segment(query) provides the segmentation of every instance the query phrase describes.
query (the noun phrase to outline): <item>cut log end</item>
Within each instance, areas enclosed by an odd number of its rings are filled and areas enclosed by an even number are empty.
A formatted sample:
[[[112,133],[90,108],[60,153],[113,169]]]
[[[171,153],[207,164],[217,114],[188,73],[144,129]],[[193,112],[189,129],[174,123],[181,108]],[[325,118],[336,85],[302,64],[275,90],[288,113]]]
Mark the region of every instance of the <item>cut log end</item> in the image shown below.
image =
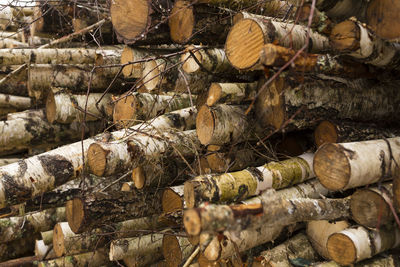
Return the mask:
[[[196,210],[194,209],[189,209],[184,212],[183,222],[187,233],[192,236],[199,235],[201,231],[201,220],[200,216]]]
[[[66,251],[64,241],[64,235],[63,230],[60,223],[57,223],[54,228],[53,233],[53,248],[55,253],[57,257],[60,257],[64,255]]]
[[[132,181],[133,181],[135,186],[137,189],[141,189],[144,187],[146,180],[146,176],[144,171],[142,167],[138,167],[134,169],[133,169],[131,177],[132,177]]]
[[[171,212],[179,210],[181,210],[184,208],[183,199],[175,192],[172,189],[168,188],[164,190],[162,197],[162,205],[163,211],[164,213]]]
[[[344,189],[347,185],[349,181],[351,173],[351,169],[350,164],[345,154],[343,147],[338,144],[328,143],[330,144],[325,144],[319,148],[314,157],[314,171],[319,180],[323,186],[330,190],[336,191]]]
[[[184,197],[185,203],[187,208],[191,208],[195,207],[196,203],[195,200],[194,185],[190,182],[185,182],[184,185]]]
[[[88,156],[88,165],[91,171],[91,173],[97,176],[103,176],[105,172],[105,170],[107,163],[107,157],[108,151],[104,150],[101,146],[101,145],[94,143],[89,146],[87,154]]]
[[[114,107],[113,118],[113,122],[116,123],[121,126],[129,124],[135,120],[136,118],[136,99],[134,95],[130,95],[126,97],[124,97],[115,103]]]
[[[327,249],[331,258],[336,262],[342,265],[346,266],[352,264],[357,261],[357,251],[355,246],[352,240],[347,236],[343,234],[339,233],[335,233],[330,236],[327,242]]]
[[[176,236],[168,234],[167,234],[163,236],[162,247],[163,254],[165,258],[167,266],[176,267],[182,262],[182,253],[181,248],[179,244],[179,242]]]
[[[121,64],[125,64],[131,61],[134,57],[133,52],[134,54],[133,49],[128,46],[125,46],[121,54],[120,62]],[[124,66],[122,70],[122,73],[124,77],[130,77],[133,71],[134,65],[135,64],[130,64],[125,66]]]
[[[352,219],[361,225],[372,228],[377,227],[381,224],[385,224],[392,221],[392,213],[389,206],[381,195],[374,191],[370,190],[359,190],[352,195],[350,205]]]
[[[206,103],[208,106],[212,106],[216,104],[218,102],[222,95],[222,88],[219,83],[212,83],[209,89]]]
[[[319,124],[316,128],[314,132],[314,136],[315,144],[319,147],[325,143],[337,143],[338,141],[338,134],[336,126],[334,123],[325,120],[320,123]]]
[[[359,48],[360,36],[360,30],[356,22],[351,21],[347,20],[334,26],[329,38],[333,48],[339,51],[345,52],[346,51],[353,51]]]
[[[158,64],[156,60],[150,60],[152,61],[145,62],[143,65],[143,84],[146,89],[151,91],[152,90],[156,89],[162,79],[162,74],[160,70],[164,69],[164,66]]]
[[[133,43],[137,39],[141,37],[146,31],[149,24],[150,13],[151,9],[151,1],[135,0],[115,0],[117,1],[112,1],[110,9],[111,19],[114,29],[118,36],[128,43]]]
[[[187,52],[181,56],[181,62],[185,62],[182,65],[182,69],[187,73],[194,73],[200,70],[200,67],[196,61],[193,57],[190,52]],[[189,46],[187,49],[187,50],[192,52],[193,56],[194,55],[198,62],[202,63],[202,57],[201,53],[197,50],[196,51],[194,46]]]
[[[51,123],[53,123],[55,121],[56,115],[56,106],[54,94],[51,89],[49,92],[46,99],[46,114],[47,120]]]
[[[211,141],[213,134],[215,125],[215,121],[213,112],[212,111],[208,106],[204,105],[203,105],[200,109],[196,118],[196,129],[197,135],[201,143],[201,144],[206,145]]]
[[[66,218],[68,222],[68,224],[71,230],[75,233],[79,233],[80,230],[84,222],[85,217],[84,210],[84,202],[79,198],[75,198],[66,202]]]
[[[398,1],[384,0],[375,0],[369,2],[368,7],[366,14],[366,18],[368,26],[373,30],[375,34],[382,38],[386,40],[395,40],[400,38],[400,26],[398,16],[400,9],[400,4]]]
[[[264,44],[264,36],[263,32],[261,28],[255,21],[248,19],[242,19],[233,26],[228,35],[226,42],[225,49],[228,59],[233,66],[238,69],[247,69],[252,67],[259,61],[260,53]]]
[[[168,21],[169,22],[170,34],[171,39],[175,42],[181,44],[185,43],[190,40],[191,36],[192,36],[195,23],[195,20],[193,10],[193,6],[187,1],[181,0],[177,0],[172,9],[170,17]]]

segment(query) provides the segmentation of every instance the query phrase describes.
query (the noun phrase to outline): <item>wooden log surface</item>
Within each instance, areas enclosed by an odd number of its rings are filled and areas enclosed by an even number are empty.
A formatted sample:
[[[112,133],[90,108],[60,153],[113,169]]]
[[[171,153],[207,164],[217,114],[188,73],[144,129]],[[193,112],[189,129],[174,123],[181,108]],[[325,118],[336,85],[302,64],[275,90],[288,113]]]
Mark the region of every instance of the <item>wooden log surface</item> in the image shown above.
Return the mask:
[[[94,252],[89,252],[81,254],[74,255],[62,257],[47,261],[40,261],[37,266],[44,267],[62,267],[87,266],[95,267],[96,266],[111,266],[112,264],[108,259],[106,250],[97,250]]]

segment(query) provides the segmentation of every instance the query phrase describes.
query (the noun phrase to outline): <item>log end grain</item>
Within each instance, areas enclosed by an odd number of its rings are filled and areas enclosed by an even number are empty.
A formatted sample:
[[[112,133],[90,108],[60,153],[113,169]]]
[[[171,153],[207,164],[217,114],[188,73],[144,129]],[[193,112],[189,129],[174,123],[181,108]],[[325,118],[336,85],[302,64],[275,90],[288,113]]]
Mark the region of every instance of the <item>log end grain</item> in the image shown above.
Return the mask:
[[[53,123],[55,121],[56,117],[56,105],[54,93],[52,91],[50,89],[46,99],[46,114],[47,120],[51,123]]]
[[[189,46],[187,49],[188,52],[187,52],[181,56],[181,62],[185,62],[182,65],[182,69],[187,73],[194,73],[200,70],[200,67],[196,60],[201,63],[202,61],[202,56],[200,52],[193,46]],[[193,54],[196,59],[193,58],[192,54]],[[191,53],[189,52],[190,50],[191,52]]]
[[[53,248],[55,253],[57,257],[60,257],[64,255],[66,251],[65,245],[64,242],[64,235],[63,230],[60,223],[57,223],[54,228],[53,233]]]
[[[334,233],[328,238],[327,245],[327,249],[329,253],[330,258],[341,265],[347,266],[352,264],[357,261],[357,251],[355,246],[352,240],[348,236],[341,233]]]
[[[170,36],[173,42],[182,44],[188,42],[192,36],[195,23],[194,13],[193,10],[193,6],[187,1],[181,0],[177,0],[172,9],[170,17],[168,21],[170,30]]]
[[[94,143],[89,146],[87,154],[88,160],[88,165],[92,174],[93,174],[100,177],[104,175],[106,169],[107,161],[107,157],[108,151],[102,148],[102,146],[98,144]]]
[[[143,63],[142,79],[143,85],[146,89],[151,91],[152,90],[156,89],[159,84],[161,83],[162,79],[162,73],[166,66],[166,63],[158,64],[158,61],[154,60],[152,60]]]
[[[141,189],[144,187],[146,180],[146,175],[142,166],[141,168],[140,166],[133,169],[131,177],[132,177],[132,181],[133,181],[135,186],[137,189]]]
[[[394,40],[400,38],[400,23],[398,19],[398,15],[400,11],[400,2],[396,1],[388,0],[375,0],[369,2],[366,14],[366,18],[368,26],[380,37],[386,40]]]
[[[219,237],[214,237],[212,240],[204,250],[203,254],[205,258],[209,261],[216,261],[220,259],[222,253],[222,249],[221,244],[218,238]],[[202,244],[202,242],[200,239],[200,244]]]
[[[347,185],[350,179],[351,171],[351,167],[343,147],[339,144],[328,143],[320,147],[315,154],[314,159],[314,172],[317,177],[322,185],[328,189],[335,191],[344,189]]]
[[[381,225],[387,224],[392,221],[392,213],[389,206],[386,202],[383,196],[374,191],[366,189],[367,190],[358,190],[351,196],[350,207],[352,218],[355,221],[359,224],[364,226],[373,228],[377,228]]]
[[[336,125],[329,121],[325,120],[321,122],[320,122],[318,126],[316,128],[314,132],[314,138],[315,144],[319,147],[325,143],[337,143],[339,138]]]
[[[122,186],[121,187],[121,191],[126,192],[134,191],[133,190],[134,187],[133,182],[124,182]]]
[[[132,61],[134,59],[133,50],[133,49],[128,46],[125,46],[121,54],[120,62],[121,64],[125,64]],[[122,72],[123,76],[127,78],[131,77],[132,71],[133,73],[134,64],[130,64],[123,67]]]
[[[163,238],[162,245],[162,249],[164,257],[166,261],[167,266],[176,267],[178,267],[182,261],[182,253],[180,245],[178,240],[176,236],[170,234],[166,234]]]
[[[200,108],[200,109],[196,118],[196,129],[197,135],[201,144],[205,145],[209,144],[212,139],[215,126],[215,120],[213,112],[208,106],[204,105]]]
[[[199,213],[194,209],[189,209],[184,212],[183,222],[187,233],[192,236],[199,235],[201,231],[201,219]]]
[[[66,218],[69,226],[71,230],[75,233],[80,233],[81,227],[83,226],[85,218],[84,203],[80,198],[75,198],[66,202]]]
[[[206,157],[208,164],[210,168],[213,172],[224,172],[226,171],[228,167],[230,162],[226,162],[226,159],[224,153],[218,153],[221,147],[216,145],[210,145],[206,148],[208,152]]]
[[[182,197],[180,196],[173,190],[169,188],[167,188],[163,191],[162,200],[162,205],[163,211],[164,213],[171,212],[179,210],[182,210],[184,207],[184,205]]]
[[[333,48],[336,50],[343,52],[349,51],[353,51],[359,48],[360,42],[360,30],[355,21],[347,20],[335,25],[332,30],[330,36],[330,42]]]
[[[151,19],[150,13],[151,9],[151,1],[141,0],[116,0],[112,2],[110,8],[111,21],[113,25],[115,31],[120,39],[126,43],[134,43],[137,39],[142,38],[148,29],[150,23],[148,19]]]
[[[116,102],[114,106],[113,117],[113,122],[117,124],[119,126],[123,127],[127,125],[133,124],[136,118],[136,97],[133,95],[128,95],[130,96],[122,97],[120,100]]]
[[[219,83],[212,83],[208,91],[208,94],[207,98],[206,103],[208,106],[212,106],[216,104],[222,96],[222,88]]]
[[[254,66],[259,61],[260,53],[265,42],[262,28],[253,20],[249,19],[242,19],[234,25],[231,29],[229,33],[226,41],[225,48],[226,54],[228,59],[233,66],[238,69],[248,69]]]

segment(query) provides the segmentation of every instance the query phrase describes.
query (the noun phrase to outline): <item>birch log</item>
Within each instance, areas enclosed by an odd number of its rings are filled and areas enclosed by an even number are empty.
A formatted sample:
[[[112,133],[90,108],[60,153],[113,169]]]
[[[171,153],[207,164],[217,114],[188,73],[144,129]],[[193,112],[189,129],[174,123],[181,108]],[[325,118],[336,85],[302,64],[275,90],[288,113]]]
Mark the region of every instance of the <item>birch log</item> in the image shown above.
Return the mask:
[[[35,250],[35,256],[42,260],[46,260],[53,259],[57,257],[54,252],[54,251],[51,247],[51,246],[46,245],[43,240],[36,240],[35,243],[35,247],[34,252]]]
[[[136,218],[144,217],[150,215],[161,213],[161,192],[154,192],[156,193],[136,191],[131,192],[113,191],[107,193],[101,192],[97,192],[69,200],[66,204],[66,215],[69,226],[74,233],[82,233],[86,231],[94,229],[112,222],[116,222]]]
[[[283,130],[288,131],[296,129],[302,129],[312,127],[320,120],[335,120],[348,119],[367,122],[392,121],[396,121],[398,114],[393,107],[400,105],[400,98],[397,93],[398,88],[394,81],[388,82],[356,79],[350,80],[326,80],[315,77],[311,78],[304,77],[303,81],[299,83],[288,77],[284,78],[280,77],[271,82],[266,89],[260,91],[256,104],[255,112],[259,120],[259,124],[274,130]]]
[[[63,257],[47,261],[40,261],[38,264],[39,267],[66,267],[85,266],[89,267],[104,266],[111,266],[112,263],[108,261],[107,252],[104,250],[97,250],[97,251]]]
[[[90,146],[88,152],[88,164],[91,173],[100,176],[108,176],[128,169],[132,169],[137,167],[146,160],[155,160],[169,156],[178,157],[194,156],[200,146],[197,140],[195,130],[181,132],[170,129],[164,129],[162,133],[138,133],[122,141],[108,142],[97,142]]]
[[[65,208],[57,208],[45,210],[28,214],[24,216],[5,218],[0,219],[0,240],[3,242],[9,242],[18,239],[25,238],[32,235],[45,231],[52,229],[56,223],[65,220]]]
[[[251,196],[257,195],[266,190],[271,188],[278,189],[294,185],[314,177],[312,162],[313,154],[307,153],[297,157],[279,162],[271,162],[256,168],[248,168],[242,171],[230,173],[199,176],[189,181],[185,182],[185,192],[184,194],[187,207],[194,207],[203,202],[208,201],[214,203],[219,203],[237,201],[243,200]]]
[[[3,78],[2,77],[2,82],[0,85],[0,93],[5,94],[7,94],[19,96],[28,96],[27,81],[28,74],[27,67],[23,65],[21,65],[23,66],[14,70]]]
[[[362,62],[370,64],[378,67],[387,68],[399,68],[400,47],[387,42],[371,34],[367,28],[360,23],[349,20],[346,20],[334,26],[330,35],[330,39],[332,46],[332,48],[342,53],[350,56]]]
[[[239,104],[247,100],[252,100],[255,98],[258,82],[252,83],[212,83],[208,90],[208,96],[207,94],[206,104],[211,107],[218,103],[233,104]]]
[[[177,80],[179,60],[179,56],[172,56],[168,57],[162,56],[164,57],[146,61],[142,63],[142,73],[141,78],[143,85],[143,87],[150,91],[166,92],[171,91],[175,86],[176,80]]]
[[[192,106],[191,105],[191,101],[195,101],[196,97],[182,94],[183,95],[160,95],[144,93],[132,93],[120,97],[114,105],[113,118],[114,123],[117,123],[121,127],[129,127],[141,121],[145,121],[153,118],[163,113],[178,110]]]
[[[169,187],[163,190],[162,201],[162,210],[164,213],[173,212],[179,210],[183,210],[186,206],[184,200],[184,188],[181,184],[180,186],[177,186]]]
[[[17,110],[25,110],[31,108],[32,104],[32,100],[30,98],[26,97],[17,96],[5,94],[0,94],[0,108],[14,108]]]
[[[187,260],[189,256],[193,253],[195,247],[191,244],[186,236],[182,233],[178,233],[178,235],[174,235],[173,233],[163,235],[162,246],[162,252],[164,257],[166,261],[167,266],[176,267],[180,266],[181,263]]]
[[[356,267],[362,267],[366,266],[373,267],[379,267],[383,266],[388,267],[396,267],[398,264],[398,256],[393,254],[385,255],[379,255],[367,260],[364,260],[353,265]],[[333,261],[328,261],[330,262],[322,262],[316,263],[311,266],[315,267],[339,267],[343,266]]]
[[[353,16],[362,21],[365,21],[365,15],[366,9],[368,5],[367,0],[363,0],[359,1],[351,0],[338,1],[332,0],[324,0],[316,2],[316,7],[321,11],[325,12],[328,17],[336,19],[340,21],[349,18]],[[307,0],[307,2],[312,2],[311,0]]]
[[[88,95],[81,95],[71,94],[66,90],[55,88],[49,91],[46,101],[46,114],[47,120],[51,123],[57,122],[59,123],[68,124],[77,121],[83,122],[86,117],[86,121],[92,121],[111,118],[112,116],[112,94],[92,93]],[[85,111],[87,112],[85,117]]]
[[[387,250],[397,247],[400,243],[400,231],[396,226],[392,229],[381,228],[378,230],[370,230],[360,226],[356,226],[352,228],[348,228],[337,233],[331,234],[327,242],[327,247],[330,257],[336,262],[342,265],[350,265],[365,259],[371,258],[375,255]]]
[[[163,234],[158,233],[154,234],[144,235],[140,237],[121,239],[115,240],[111,242],[109,257],[111,261],[120,260],[128,256],[135,259],[137,266],[148,266],[148,264],[155,262],[162,258],[162,246]]]
[[[268,17],[261,18],[256,16],[245,18],[236,23],[231,29],[225,43],[225,51],[229,61],[236,68],[240,70],[247,70],[256,67],[259,61],[262,48],[266,43],[277,43],[282,46],[292,48],[298,50],[306,44],[307,34],[308,36],[306,27],[289,23],[278,22]],[[308,51],[313,52],[320,52],[330,50],[329,39],[315,32],[310,31],[310,41]]]
[[[41,231],[41,236],[42,240],[45,245],[49,245],[53,243],[53,229],[48,231],[42,232]]]
[[[314,159],[314,172],[322,184],[330,190],[344,190],[374,183],[385,179],[392,178],[396,164],[395,164],[400,158],[400,137],[383,139],[358,142],[336,144],[328,143],[321,146],[316,153]]]
[[[142,75],[142,61],[147,59],[147,58],[151,57],[151,54],[147,49],[133,48],[129,46],[125,46],[121,54],[120,63],[123,64],[129,64],[125,66],[124,66],[122,70],[122,73],[125,78],[134,78],[136,79],[141,77]]]
[[[312,21],[310,26],[313,30],[322,34],[329,35],[331,31],[333,23],[331,19],[329,17],[325,12],[321,12],[319,9],[315,8],[314,7],[314,11],[312,15]],[[297,10],[296,11],[295,16],[301,24],[306,25],[308,25],[308,21],[311,15],[311,8],[312,10],[311,4],[304,3],[303,5],[299,6],[297,6]]]

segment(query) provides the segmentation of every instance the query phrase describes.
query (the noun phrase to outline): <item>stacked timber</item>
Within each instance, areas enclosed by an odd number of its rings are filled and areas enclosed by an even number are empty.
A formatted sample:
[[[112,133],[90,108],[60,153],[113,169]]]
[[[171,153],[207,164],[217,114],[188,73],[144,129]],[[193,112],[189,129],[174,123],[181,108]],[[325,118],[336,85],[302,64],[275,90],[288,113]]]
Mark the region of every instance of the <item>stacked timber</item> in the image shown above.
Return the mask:
[[[399,266],[400,260],[396,249],[400,244],[400,99],[398,74],[400,69],[400,34],[396,15],[400,8],[394,1],[378,0],[306,1],[292,0],[174,0],[139,0],[89,1],[55,0],[28,7],[8,6],[0,11],[0,178],[0,266],[20,266],[28,264],[43,266],[200,266]]]

